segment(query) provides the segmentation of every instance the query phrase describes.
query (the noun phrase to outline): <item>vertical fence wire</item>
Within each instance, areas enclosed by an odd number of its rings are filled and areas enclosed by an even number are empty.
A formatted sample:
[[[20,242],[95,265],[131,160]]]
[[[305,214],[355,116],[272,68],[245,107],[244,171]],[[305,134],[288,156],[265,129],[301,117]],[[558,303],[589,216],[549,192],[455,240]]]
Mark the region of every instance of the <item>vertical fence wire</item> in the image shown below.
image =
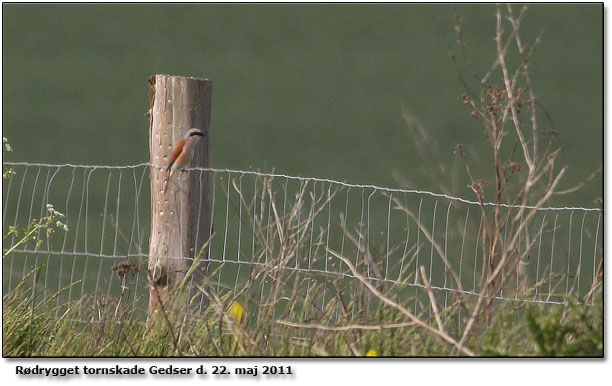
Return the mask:
[[[596,285],[603,241],[600,232],[602,213],[600,208],[526,208],[537,212],[520,237],[516,252],[509,251],[508,269],[503,270],[499,291],[492,294],[481,278],[492,273],[489,266],[491,243],[485,217],[493,206],[428,192],[349,184],[331,180],[211,168],[189,171],[196,173],[210,172],[211,222],[208,258],[212,285],[221,293],[245,287],[250,281],[259,280],[257,298],[261,302],[275,290],[275,280],[280,280],[294,293],[300,292],[322,310],[334,304],[333,320],[337,323],[348,314],[354,317],[360,303],[369,310],[373,301],[371,294],[360,291],[362,287],[353,271],[336,256],[346,258],[360,275],[401,302],[417,299],[412,306],[416,315],[425,310],[419,305],[428,302],[420,272],[421,265],[434,294],[446,309],[457,294],[491,296],[499,300],[563,304],[567,296],[583,297]],[[127,284],[110,268],[122,261],[131,261],[138,267],[129,284],[129,300],[133,305],[145,304],[147,254],[149,242],[150,220],[147,182],[151,167],[146,164],[123,167],[5,163],[16,171],[5,182],[3,192],[3,235],[13,229],[24,229],[48,215],[48,203],[65,216],[55,219],[68,225],[67,231],[51,223],[52,234],[41,228],[34,233],[38,239],[23,243],[15,232],[3,239],[3,254],[10,252],[3,260],[3,294],[9,293],[35,268],[29,286],[38,289],[44,301],[59,293],[55,301],[57,318],[62,304],[81,300],[80,307],[86,307],[85,297],[96,308],[123,296]],[[505,249],[513,231],[508,225],[500,238],[500,247]],[[509,219],[518,209],[505,205]],[[196,235],[207,233],[196,228]]]

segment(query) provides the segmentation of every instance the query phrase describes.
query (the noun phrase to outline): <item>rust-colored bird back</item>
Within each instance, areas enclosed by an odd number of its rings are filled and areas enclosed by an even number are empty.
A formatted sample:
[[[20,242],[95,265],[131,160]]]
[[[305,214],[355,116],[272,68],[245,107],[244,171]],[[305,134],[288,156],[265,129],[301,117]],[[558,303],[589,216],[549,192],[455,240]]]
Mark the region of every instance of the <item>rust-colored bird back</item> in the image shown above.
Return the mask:
[[[184,139],[180,139],[175,148],[173,153],[170,158],[168,165],[166,169],[167,171],[171,169],[172,166],[175,162],[182,150],[185,144],[185,140]]]

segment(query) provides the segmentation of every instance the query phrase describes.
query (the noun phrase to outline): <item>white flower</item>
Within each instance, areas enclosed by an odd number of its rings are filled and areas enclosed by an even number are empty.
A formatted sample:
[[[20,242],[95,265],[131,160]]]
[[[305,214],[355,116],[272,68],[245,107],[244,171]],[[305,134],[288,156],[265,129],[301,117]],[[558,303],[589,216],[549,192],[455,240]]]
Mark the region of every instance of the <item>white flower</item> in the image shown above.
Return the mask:
[[[46,205],[48,212],[52,215],[54,215],[62,218],[65,217],[62,213],[56,210],[52,204],[48,204]]]
[[[9,152],[13,151],[13,150],[11,146],[8,142],[8,139],[5,137],[3,137],[4,150]]]

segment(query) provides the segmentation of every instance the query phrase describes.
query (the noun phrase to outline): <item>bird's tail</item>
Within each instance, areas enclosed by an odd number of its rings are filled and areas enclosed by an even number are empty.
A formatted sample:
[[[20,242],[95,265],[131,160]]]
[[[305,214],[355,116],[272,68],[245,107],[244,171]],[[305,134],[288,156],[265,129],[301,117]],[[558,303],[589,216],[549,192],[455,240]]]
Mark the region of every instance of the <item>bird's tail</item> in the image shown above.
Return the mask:
[[[163,193],[165,194],[168,187],[171,173],[171,169],[169,168],[167,168],[166,171],[166,177],[164,182],[164,186]]]

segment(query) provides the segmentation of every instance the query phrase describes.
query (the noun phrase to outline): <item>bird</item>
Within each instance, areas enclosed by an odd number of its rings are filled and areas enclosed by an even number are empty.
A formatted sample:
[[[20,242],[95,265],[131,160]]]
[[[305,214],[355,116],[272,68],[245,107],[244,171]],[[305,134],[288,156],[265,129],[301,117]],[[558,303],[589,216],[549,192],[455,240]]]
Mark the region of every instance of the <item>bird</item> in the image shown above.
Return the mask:
[[[196,146],[203,134],[202,130],[195,128],[190,128],[185,134],[183,138],[178,141],[171,156],[167,166],[165,169],[166,173],[166,177],[164,191],[165,192],[168,186],[169,181],[172,176],[175,175],[177,170],[183,170],[188,167],[189,167],[193,158]]]

